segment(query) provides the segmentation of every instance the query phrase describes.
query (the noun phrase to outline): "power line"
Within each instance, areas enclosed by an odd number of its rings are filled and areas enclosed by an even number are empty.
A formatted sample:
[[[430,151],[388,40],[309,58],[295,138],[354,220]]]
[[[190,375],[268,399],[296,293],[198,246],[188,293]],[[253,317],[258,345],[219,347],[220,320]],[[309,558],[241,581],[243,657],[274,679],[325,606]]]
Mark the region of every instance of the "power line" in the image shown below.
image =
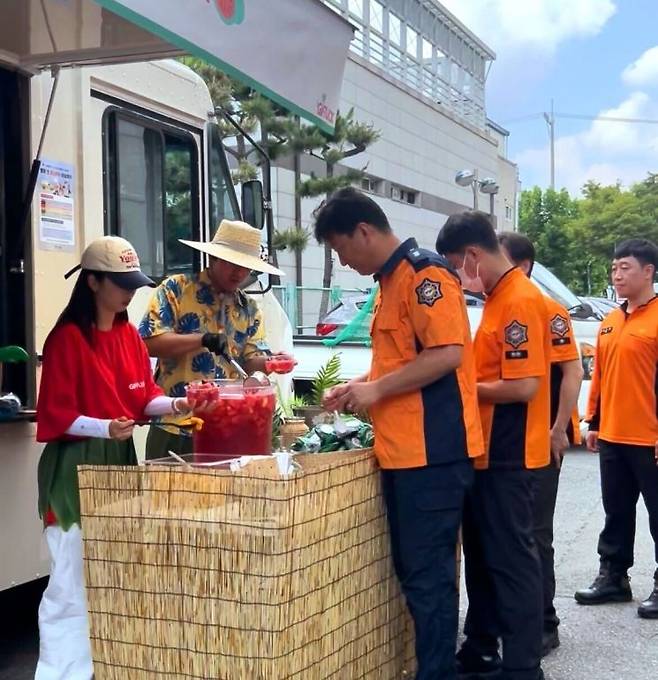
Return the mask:
[[[603,116],[594,116],[583,114],[555,113],[555,118],[562,118],[577,119],[598,121],[631,123],[648,124],[658,124],[658,119],[633,118],[629,117]]]
[[[658,119],[637,118],[627,117],[608,116],[584,114],[560,113],[555,112],[554,118],[575,119],[597,121],[633,123],[642,124],[658,124]],[[503,121],[502,120],[501,125],[508,125],[542,118],[545,113],[534,113]]]

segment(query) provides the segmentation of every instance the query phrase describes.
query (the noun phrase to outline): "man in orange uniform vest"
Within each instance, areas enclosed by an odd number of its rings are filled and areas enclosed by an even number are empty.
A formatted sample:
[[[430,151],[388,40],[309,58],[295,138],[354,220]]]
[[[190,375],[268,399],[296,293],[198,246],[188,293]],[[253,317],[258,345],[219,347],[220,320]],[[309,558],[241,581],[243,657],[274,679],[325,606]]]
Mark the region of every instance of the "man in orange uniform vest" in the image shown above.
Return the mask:
[[[550,344],[548,311],[543,296],[522,271],[513,266],[502,251],[488,216],[480,212],[466,212],[449,218],[438,235],[436,247],[460,273],[465,289],[486,292],[486,301],[474,343],[480,413],[485,444],[485,456],[475,461],[475,482],[466,499],[463,522],[465,572],[469,603],[465,626],[466,639],[457,656],[459,677],[464,679],[497,678],[508,680],[540,680],[544,677],[540,666],[543,622],[541,567],[533,533],[533,470],[547,466],[550,458],[549,407]],[[498,654],[498,631],[503,641],[502,662]]]
[[[631,601],[632,595],[627,571],[633,564],[637,499],[642,495],[649,515],[650,529],[655,548],[655,557],[658,564],[658,298],[654,291],[653,283],[658,265],[658,247],[652,242],[642,239],[630,239],[619,244],[615,251],[612,266],[612,282],[619,297],[626,299],[621,307],[610,313],[602,322],[598,338],[588,408],[589,431],[586,444],[591,451],[599,451],[603,508],[605,512],[605,524],[599,538],[600,572],[590,587],[576,592],[575,599],[583,605]],[[638,606],[639,617],[658,619],[658,569],[655,571],[653,592]]]
[[[458,277],[438,254],[419,248],[413,238],[401,243],[392,230],[384,213],[372,199],[350,187],[334,193],[316,214],[315,235],[319,242],[328,242],[338,255],[341,263],[364,275],[375,275],[380,287],[372,324],[372,362],[366,374],[325,394],[325,407],[369,412],[374,426],[376,455],[382,470],[382,479],[390,531],[393,562],[415,624],[418,680],[456,680],[455,654],[458,619],[455,553],[465,490],[472,483],[473,471],[469,458],[483,454],[482,435],[478,417],[475,372],[468,317]]]
[[[544,612],[544,627],[542,645],[543,657],[559,645],[558,626],[560,622],[554,606],[555,586],[553,535],[554,516],[562,458],[567,447],[580,442],[578,425],[577,402],[583,375],[583,371],[568,311],[553,298],[545,297],[550,319],[551,357],[550,387],[551,397],[551,465],[532,471],[535,479],[534,532],[542,569]],[[535,248],[528,236],[515,232],[503,232],[498,235],[498,240],[509,259],[529,277],[535,262]]]

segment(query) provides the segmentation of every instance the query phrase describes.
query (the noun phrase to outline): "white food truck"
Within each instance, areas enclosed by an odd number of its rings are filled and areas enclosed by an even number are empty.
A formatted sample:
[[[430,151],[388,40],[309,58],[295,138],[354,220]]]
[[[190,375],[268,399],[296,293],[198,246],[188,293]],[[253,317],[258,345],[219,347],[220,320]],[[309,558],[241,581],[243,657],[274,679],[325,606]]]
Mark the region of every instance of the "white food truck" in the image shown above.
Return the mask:
[[[34,410],[39,376],[39,359],[46,336],[69,297],[73,282],[64,280],[62,274],[78,263],[83,248],[102,234],[120,234],[136,244],[145,271],[154,278],[203,266],[192,250],[179,246],[177,238],[210,239],[220,219],[240,215],[207,86],[191,70],[168,58],[187,52],[203,58],[307,119],[331,130],[337,109],[345,59],[353,32],[351,26],[318,0],[156,0],[2,0],[0,28],[0,347],[19,346],[27,350],[27,363],[5,364],[2,389],[20,396],[23,407],[17,414],[0,422],[0,592],[47,574],[47,554],[41,544],[42,528],[37,515],[37,465],[42,447],[35,442]],[[263,300],[271,335],[284,335],[288,321],[271,297]],[[259,185],[244,186],[244,202],[254,210],[248,217],[259,222]],[[139,320],[149,293],[135,299],[130,309],[133,321]]]

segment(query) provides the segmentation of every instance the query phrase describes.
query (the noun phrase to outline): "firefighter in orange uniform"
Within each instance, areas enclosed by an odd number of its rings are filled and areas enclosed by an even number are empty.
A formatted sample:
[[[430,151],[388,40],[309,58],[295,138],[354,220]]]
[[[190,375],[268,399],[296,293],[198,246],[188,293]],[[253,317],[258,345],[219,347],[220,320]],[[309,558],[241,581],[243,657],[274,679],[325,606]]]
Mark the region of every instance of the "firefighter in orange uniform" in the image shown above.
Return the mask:
[[[560,645],[558,627],[560,622],[554,606],[555,582],[553,539],[553,524],[562,459],[566,448],[580,443],[577,402],[583,375],[583,371],[568,311],[554,299],[547,296],[545,300],[549,313],[551,346],[551,365],[550,380],[551,402],[551,462],[549,466],[535,470],[534,534],[541,562],[543,587],[544,617],[542,647],[542,657]],[[535,248],[529,238],[516,232],[503,232],[498,235],[498,239],[507,257],[529,277],[535,260]]]
[[[605,524],[599,538],[600,571],[591,586],[575,593],[575,599],[582,605],[631,601],[632,594],[627,571],[633,564],[636,515],[636,506],[641,493],[648,511],[650,531],[654,542],[655,558],[658,565],[658,301],[653,284],[658,264],[658,247],[652,242],[642,239],[630,239],[619,244],[615,250],[612,268],[612,281],[617,294],[626,301],[603,320],[598,337],[588,409],[589,431],[586,444],[591,451],[599,450],[603,508],[605,512]],[[654,587],[649,597],[638,606],[638,615],[643,618],[658,619],[658,567],[654,574]]]
[[[417,680],[456,680],[455,650],[458,620],[455,553],[465,491],[472,481],[473,471],[469,458],[483,454],[482,436],[478,416],[474,361],[465,303],[457,275],[438,254],[419,248],[414,239],[401,242],[392,231],[383,211],[372,199],[351,188],[338,191],[317,211],[315,231],[318,241],[329,243],[339,256],[341,263],[378,280],[380,289],[371,329],[373,350],[371,365],[365,376],[333,389],[325,397],[325,407],[370,412],[375,432],[375,453],[381,467],[394,565],[415,624],[416,640]]]
[[[547,466],[550,458],[549,403],[550,346],[548,313],[543,296],[521,270],[513,266],[502,251],[488,216],[480,212],[468,212],[450,217],[439,233],[436,247],[459,272],[465,289],[485,292],[487,297],[474,343],[480,413],[485,444],[485,456],[475,461],[475,482],[466,499],[463,522],[465,572],[469,603],[465,626],[466,639],[457,656],[459,678],[493,677],[508,680],[540,680],[544,677],[540,666],[543,619],[541,568],[533,533],[533,470]],[[498,652],[498,635],[503,641],[502,660]]]

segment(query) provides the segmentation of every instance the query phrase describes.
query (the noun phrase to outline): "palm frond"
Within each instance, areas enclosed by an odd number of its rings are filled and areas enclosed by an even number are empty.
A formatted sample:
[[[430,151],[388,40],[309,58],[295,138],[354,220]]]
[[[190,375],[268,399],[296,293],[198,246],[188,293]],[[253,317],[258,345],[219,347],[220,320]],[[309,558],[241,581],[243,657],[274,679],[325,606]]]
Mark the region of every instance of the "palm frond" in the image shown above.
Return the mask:
[[[323,396],[325,391],[339,384],[342,382],[340,377],[341,367],[341,360],[339,354],[334,354],[318,371],[312,383],[312,403],[319,405],[322,401]]]

